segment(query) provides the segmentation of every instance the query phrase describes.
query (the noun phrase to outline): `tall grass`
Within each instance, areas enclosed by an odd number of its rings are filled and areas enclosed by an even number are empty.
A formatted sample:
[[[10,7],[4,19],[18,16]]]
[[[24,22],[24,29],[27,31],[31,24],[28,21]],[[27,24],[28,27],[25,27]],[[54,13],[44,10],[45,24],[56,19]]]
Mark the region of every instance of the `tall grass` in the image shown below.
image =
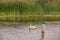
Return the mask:
[[[60,12],[60,4],[58,3],[59,4],[54,3],[50,3],[47,1],[41,0],[36,1],[34,4],[31,5],[24,3],[19,2],[11,3],[12,2],[8,3],[0,3],[0,14],[4,12],[6,14],[11,14],[15,15],[13,14],[18,15],[16,14],[21,15],[36,15],[45,14],[49,14],[53,13],[53,15],[55,11],[56,13],[59,12]]]
[[[28,4],[21,2],[17,2],[13,3],[9,2],[11,3],[0,3],[0,17],[2,15],[3,16],[7,16],[11,15],[15,16],[22,15],[37,15],[50,14],[58,14],[56,13],[60,14],[60,4],[58,3],[49,2],[44,0],[39,0],[37,1],[33,4]],[[29,18],[0,18],[1,23],[2,21],[7,22],[37,22],[41,21],[39,22],[45,21],[60,21],[59,16],[58,18],[52,17],[53,18],[44,17],[40,18],[36,17],[38,18],[30,17],[32,18],[28,17]],[[58,19],[59,20],[57,20],[57,19]]]

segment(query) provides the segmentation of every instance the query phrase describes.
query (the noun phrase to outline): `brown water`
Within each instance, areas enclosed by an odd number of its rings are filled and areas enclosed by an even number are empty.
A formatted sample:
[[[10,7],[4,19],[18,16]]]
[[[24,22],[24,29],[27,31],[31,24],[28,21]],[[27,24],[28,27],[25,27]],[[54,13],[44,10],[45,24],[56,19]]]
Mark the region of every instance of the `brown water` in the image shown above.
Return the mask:
[[[29,25],[25,23],[26,24],[16,23],[0,23],[0,40],[41,40],[41,24],[35,24],[33,25],[37,26],[37,30],[35,31],[29,32],[28,27],[29,29]],[[60,23],[46,23],[46,30],[45,39],[43,40],[60,40]]]

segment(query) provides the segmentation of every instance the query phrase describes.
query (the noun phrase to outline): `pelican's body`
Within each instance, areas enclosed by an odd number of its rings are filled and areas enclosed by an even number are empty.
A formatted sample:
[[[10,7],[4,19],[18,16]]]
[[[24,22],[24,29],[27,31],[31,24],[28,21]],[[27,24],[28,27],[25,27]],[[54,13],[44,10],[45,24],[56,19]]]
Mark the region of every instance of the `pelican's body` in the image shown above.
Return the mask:
[[[36,26],[32,26],[30,23],[29,30],[29,31],[34,30],[38,29],[37,28]]]
[[[30,26],[31,31],[32,30],[35,30],[36,28],[36,26]]]

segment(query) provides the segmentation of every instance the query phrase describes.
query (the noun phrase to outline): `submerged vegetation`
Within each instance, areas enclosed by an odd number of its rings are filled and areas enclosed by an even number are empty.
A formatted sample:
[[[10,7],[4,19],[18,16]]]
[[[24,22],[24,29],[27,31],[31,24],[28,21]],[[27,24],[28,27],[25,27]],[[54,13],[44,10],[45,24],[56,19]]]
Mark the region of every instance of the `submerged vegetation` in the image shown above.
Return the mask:
[[[3,16],[7,16],[11,15],[16,16],[21,15],[39,15],[52,14],[60,14],[60,3],[53,2],[52,0],[48,1],[44,0],[37,0],[39,1],[34,1],[36,2],[32,4],[28,4],[23,2],[16,1],[18,2],[10,3],[12,2],[6,3],[0,3],[0,17],[2,15]],[[35,22],[44,21],[42,20],[46,21],[60,21],[59,16],[58,18],[54,17],[50,18],[46,17],[39,18],[41,17],[34,18],[33,16],[31,18],[27,17],[29,18],[15,18],[17,17],[13,18],[7,18],[9,17],[4,18],[0,18],[0,21],[9,22]],[[57,19],[58,19],[59,20],[57,20]]]

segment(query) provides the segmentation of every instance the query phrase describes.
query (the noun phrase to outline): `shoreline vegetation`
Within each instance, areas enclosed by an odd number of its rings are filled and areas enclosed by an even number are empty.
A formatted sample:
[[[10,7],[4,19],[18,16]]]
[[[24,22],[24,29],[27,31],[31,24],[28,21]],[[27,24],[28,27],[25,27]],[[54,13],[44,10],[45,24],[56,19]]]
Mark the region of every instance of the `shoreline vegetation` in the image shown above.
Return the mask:
[[[0,22],[19,22],[23,23],[21,22],[28,23],[29,22],[33,23],[37,22],[36,23],[48,21],[49,22],[60,21],[60,15],[27,15],[29,16],[25,15],[21,15],[17,16],[0,16]]]
[[[38,22],[51,21],[60,21],[60,3],[58,1],[57,3],[52,1],[40,0],[38,0],[33,3],[29,4],[22,2],[17,1],[12,3],[13,2],[1,3],[0,4],[0,22]]]

